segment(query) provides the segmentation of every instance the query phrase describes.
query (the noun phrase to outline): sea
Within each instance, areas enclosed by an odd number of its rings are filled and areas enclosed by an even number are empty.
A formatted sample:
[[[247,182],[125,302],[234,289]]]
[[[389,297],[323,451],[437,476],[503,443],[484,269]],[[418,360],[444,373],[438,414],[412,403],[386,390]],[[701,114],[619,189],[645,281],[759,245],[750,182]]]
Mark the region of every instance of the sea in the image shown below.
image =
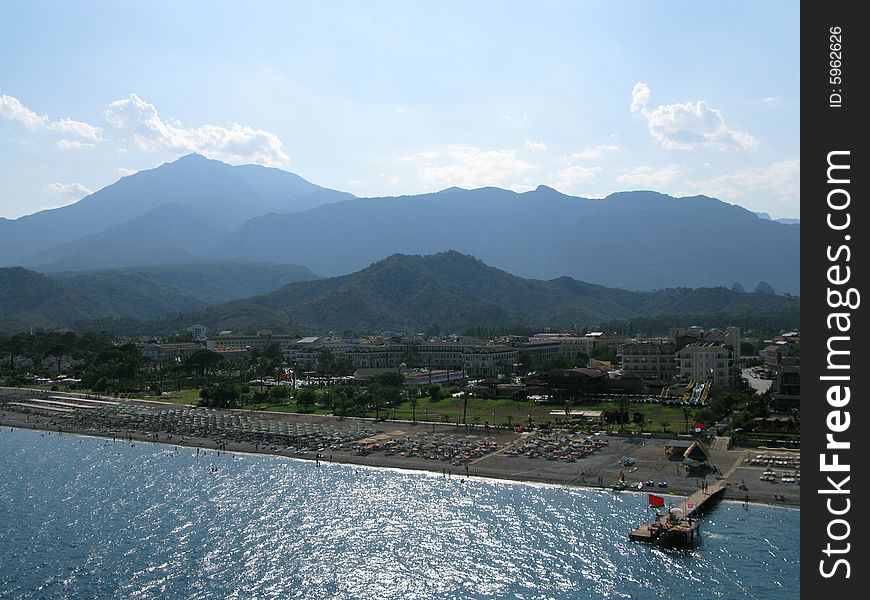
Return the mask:
[[[700,545],[691,551],[666,550],[628,541],[629,531],[652,516],[645,495],[521,483],[289,459],[274,456],[205,452],[183,447],[5,428],[0,433],[0,598],[293,598],[388,599],[392,598],[751,599],[791,599],[799,597],[799,510],[723,502],[705,519]]]

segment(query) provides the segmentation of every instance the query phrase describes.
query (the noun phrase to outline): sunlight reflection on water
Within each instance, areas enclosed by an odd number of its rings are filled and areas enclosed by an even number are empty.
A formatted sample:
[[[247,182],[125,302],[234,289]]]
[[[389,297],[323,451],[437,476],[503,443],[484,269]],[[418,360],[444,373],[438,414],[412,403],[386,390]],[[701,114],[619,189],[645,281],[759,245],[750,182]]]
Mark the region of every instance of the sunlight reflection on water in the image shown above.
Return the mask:
[[[0,436],[0,598],[26,597],[233,598],[709,598],[795,598],[799,594],[798,511],[722,503],[706,521],[701,547],[690,553],[663,551],[627,541],[628,531],[650,516],[643,496],[484,480],[445,479],[439,475],[306,462],[273,457],[207,453],[199,457],[190,449],[138,443],[134,446],[97,439],[5,430]]]

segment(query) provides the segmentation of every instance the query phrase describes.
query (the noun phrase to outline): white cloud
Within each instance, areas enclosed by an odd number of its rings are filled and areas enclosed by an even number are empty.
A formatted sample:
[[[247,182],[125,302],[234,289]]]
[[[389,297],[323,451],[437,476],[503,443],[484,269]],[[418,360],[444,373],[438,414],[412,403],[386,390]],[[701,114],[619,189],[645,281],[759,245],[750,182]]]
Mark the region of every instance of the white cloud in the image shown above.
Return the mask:
[[[514,123],[520,125],[526,125],[528,122],[528,117],[525,113],[519,116],[515,116],[508,114],[504,114],[499,118],[502,120],[510,123]]]
[[[438,187],[456,186],[466,188],[475,188],[491,186],[513,189],[518,191],[530,189],[534,186],[523,175],[537,169],[534,165],[516,157],[515,150],[483,150],[473,146],[454,145],[441,152],[422,152],[410,157],[403,157],[406,162],[416,162],[420,167],[420,175],[427,184]]]
[[[80,183],[75,182],[70,184],[56,183],[50,184],[44,188],[44,191],[79,199],[92,193],[92,191]]]
[[[134,169],[124,168],[122,167],[117,169],[117,172],[122,176],[128,176],[137,173],[138,171]]]
[[[155,152],[169,150],[180,152],[196,152],[213,158],[235,163],[248,162],[278,166],[285,164],[288,159],[282,148],[282,142],[274,133],[235,123],[227,127],[210,124],[203,125],[198,128],[185,128],[177,124],[172,124],[161,119],[155,106],[141,99],[134,93],[128,97],[112,102],[106,112],[106,119],[117,131],[142,152]]]
[[[782,204],[793,204],[799,208],[800,186],[800,159],[794,159],[774,163],[765,167],[754,167],[739,170],[733,173],[698,181],[687,182],[691,189],[699,193],[751,207],[755,210],[766,210],[759,200],[772,199]]]
[[[63,118],[53,121],[46,115],[40,115],[31,110],[14,97],[6,95],[0,95],[0,116],[19,123],[28,129],[34,131],[49,131],[71,136],[76,136],[93,142],[102,141],[102,129],[83,122],[67,118]]]
[[[553,187],[565,193],[575,193],[577,189],[577,184],[586,182],[596,177],[603,169],[600,167],[585,167],[576,165],[572,165],[563,169],[551,177]]]
[[[661,191],[663,187],[669,184],[686,172],[686,168],[682,165],[676,164],[672,164],[658,169],[648,165],[644,165],[636,166],[615,179],[617,183],[626,188],[641,189],[639,188]]]
[[[7,119],[17,121],[29,129],[38,129],[44,127],[49,120],[47,116],[42,116],[38,115],[26,107],[16,98],[5,95],[0,95],[0,115]]]
[[[538,142],[526,139],[524,143],[526,148],[532,151],[542,151],[547,149],[546,144],[542,142]]]
[[[389,176],[384,173],[380,173],[378,177],[382,179],[393,185],[399,184],[401,180],[398,176]]]
[[[781,97],[777,96],[770,96],[761,99],[760,102],[764,104],[774,104],[779,102]]]
[[[611,152],[620,151],[620,146],[613,144],[603,144],[590,148],[588,148],[580,152],[574,153],[567,157],[568,160],[583,160],[599,158],[604,152]]]
[[[645,110],[651,96],[651,91],[648,85],[642,82],[638,82],[634,87],[632,91],[632,101],[630,109],[633,114]]]
[[[647,107],[652,92],[647,84],[640,82],[634,86],[632,93],[631,112],[640,115],[646,120],[651,133],[665,149],[692,150],[703,147],[750,149],[756,147],[760,142],[757,138],[748,133],[728,128],[719,110],[711,107],[704,101],[691,102],[662,105],[652,109]]]
[[[87,142],[82,142],[77,140],[61,139],[56,142],[56,144],[59,148],[65,150],[73,150],[80,149],[86,147],[92,147],[96,144]]]

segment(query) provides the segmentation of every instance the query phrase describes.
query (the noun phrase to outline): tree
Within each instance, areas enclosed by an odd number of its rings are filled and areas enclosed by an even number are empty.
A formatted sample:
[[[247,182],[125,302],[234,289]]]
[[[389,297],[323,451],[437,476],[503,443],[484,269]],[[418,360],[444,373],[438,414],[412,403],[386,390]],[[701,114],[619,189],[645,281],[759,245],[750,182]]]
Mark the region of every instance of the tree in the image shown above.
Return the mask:
[[[689,421],[692,414],[692,410],[689,407],[685,406],[682,409],[685,421],[686,431],[687,435],[689,432]]]
[[[272,387],[269,395],[274,399],[280,401],[285,401],[289,396],[289,391],[287,385],[277,385]]]
[[[327,347],[322,347],[317,352],[317,370],[320,375],[327,377],[335,373],[336,363],[334,354],[331,348]]]
[[[188,368],[196,371],[197,375],[200,377],[208,376],[210,370],[213,369],[223,361],[223,356],[213,351],[204,348],[196,351],[188,357],[185,363]]]
[[[555,356],[547,359],[542,362],[538,370],[542,373],[549,373],[553,371],[560,371],[574,367],[573,361],[572,361],[567,358],[560,355],[561,356]]]
[[[628,400],[625,395],[620,395],[617,399],[618,418],[620,426],[620,430],[622,430],[626,421],[627,414]]]
[[[333,401],[334,411],[338,413],[342,417],[346,415],[347,409],[355,405],[357,391],[355,387],[348,385],[344,385],[337,388]]]
[[[65,355],[69,353],[69,347],[65,344],[60,342],[52,344],[47,353],[47,355],[53,357],[55,360],[57,374],[60,374],[62,360]]]
[[[317,396],[315,390],[310,387],[304,387],[296,393],[296,398],[295,398],[297,406],[302,412],[307,412],[313,408],[316,402]]]
[[[199,406],[218,408],[237,408],[239,405],[240,391],[237,385],[226,382],[222,382],[217,384],[208,386],[204,388],[200,391],[200,399],[198,403]]]
[[[283,365],[283,353],[278,342],[271,344],[264,349],[262,357],[268,364],[268,365],[273,371]]]
[[[616,353],[614,349],[608,346],[599,345],[592,349],[590,353],[590,357],[597,360],[609,362],[616,365],[617,360]]]
[[[401,388],[404,383],[404,377],[401,373],[389,371],[381,374],[376,377],[374,380],[383,385]]]

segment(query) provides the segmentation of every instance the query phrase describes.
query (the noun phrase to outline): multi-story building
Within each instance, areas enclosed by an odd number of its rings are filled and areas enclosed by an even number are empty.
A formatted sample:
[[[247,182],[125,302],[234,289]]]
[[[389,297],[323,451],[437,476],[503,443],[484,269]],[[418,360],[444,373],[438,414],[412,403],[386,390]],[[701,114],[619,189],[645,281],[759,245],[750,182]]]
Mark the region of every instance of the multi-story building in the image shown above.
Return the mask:
[[[521,363],[528,368],[533,368],[554,357],[574,358],[580,353],[589,355],[597,348],[612,348],[616,350],[626,339],[622,336],[600,332],[591,332],[583,336],[559,333],[541,333],[523,341],[514,341],[510,344],[516,346],[519,352],[519,358]]]
[[[495,377],[501,374],[513,372],[513,366],[518,360],[518,349],[505,346],[478,346],[471,348],[463,354],[463,366],[467,376],[478,377]]]
[[[463,371],[470,377],[491,377],[511,372],[518,359],[518,349],[509,346],[473,345],[459,342],[399,343],[372,344],[339,342],[314,338],[304,338],[289,344],[284,354],[287,361],[308,370],[316,370],[321,351],[325,348],[330,348],[336,361],[346,361],[355,369],[386,369],[397,368],[403,364],[407,367],[424,367],[432,369],[446,369]]]
[[[732,368],[734,364],[730,349],[723,344],[718,342],[705,341],[692,343],[679,350],[678,354],[679,376],[681,380],[703,382],[711,379],[714,386],[726,386],[733,383],[733,372]]]
[[[299,339],[293,336],[281,334],[273,334],[267,331],[261,331],[254,335],[234,335],[232,334],[220,335],[208,339],[206,343],[207,348],[212,350],[222,347],[247,348],[251,350],[263,350],[273,344],[278,344],[283,351],[291,344]]]
[[[741,331],[739,327],[730,327],[723,329],[712,329],[706,330],[697,326],[693,326],[686,328],[681,328],[675,327],[670,329],[670,340],[675,343],[677,351],[690,344],[698,342],[713,342],[720,343],[728,347],[735,365],[740,361],[740,353]]]
[[[188,330],[192,335],[193,338],[197,340],[203,340],[207,339],[208,328],[205,326],[200,324],[196,324],[188,328]]]
[[[621,345],[619,351],[621,358],[622,372],[624,376],[636,376],[648,382],[653,383],[669,384],[674,382],[677,377],[676,347],[674,343],[668,340],[632,340]]]
[[[204,348],[203,344],[190,342],[184,343],[169,343],[148,342],[137,344],[137,346],[144,357],[157,362],[168,362],[177,359],[183,360],[190,356],[194,353]]]
[[[781,336],[777,336],[775,343],[765,348],[765,367],[776,374],[776,379],[773,385],[775,405],[781,410],[788,410],[799,407],[800,401],[800,371],[799,338],[798,334],[788,334],[795,336],[789,340]]]

